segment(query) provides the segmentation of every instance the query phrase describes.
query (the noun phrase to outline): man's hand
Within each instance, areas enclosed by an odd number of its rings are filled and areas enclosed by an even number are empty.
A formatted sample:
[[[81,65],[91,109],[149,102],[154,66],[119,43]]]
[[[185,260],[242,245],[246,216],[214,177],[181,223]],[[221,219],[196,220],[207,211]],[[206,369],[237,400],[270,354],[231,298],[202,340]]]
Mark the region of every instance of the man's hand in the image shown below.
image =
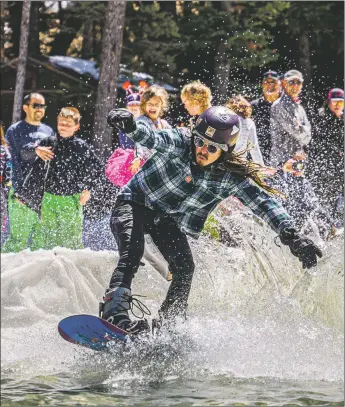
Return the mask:
[[[313,241],[305,237],[299,235],[295,229],[291,228],[285,228],[280,235],[280,239],[283,244],[289,246],[292,254],[297,257],[302,263],[302,267],[303,269],[307,268],[308,269],[313,267],[317,265],[317,255],[320,259],[323,256],[322,252],[313,242]]]
[[[306,160],[307,156],[305,152],[301,150],[295,153],[294,156],[284,163],[283,168],[282,166],[283,171],[291,173],[294,176],[299,177],[304,176],[304,161]]]
[[[141,161],[139,157],[135,157],[137,158],[134,158],[129,167],[129,170],[133,173],[131,174],[136,174],[140,168],[140,163]]]
[[[284,171],[290,173],[294,176],[299,177],[304,176],[304,169],[298,170],[295,169],[295,164],[299,162],[297,161],[292,158],[285,162],[285,163],[282,168],[283,170]]]
[[[54,155],[53,151],[51,151],[52,149],[52,147],[47,147],[39,146],[35,148],[35,152],[39,158],[40,156],[40,158],[45,161],[49,161],[53,159]]]
[[[117,128],[119,130],[124,133],[131,133],[136,130],[136,125],[133,114],[129,111],[125,109],[112,109],[108,114],[107,118],[107,122],[109,126]]]
[[[304,151],[300,150],[296,152],[292,158],[297,161],[302,161],[306,160],[307,156],[307,155]]]
[[[84,206],[90,198],[91,196],[89,191],[87,190],[85,190],[81,193],[79,201],[82,206]]]

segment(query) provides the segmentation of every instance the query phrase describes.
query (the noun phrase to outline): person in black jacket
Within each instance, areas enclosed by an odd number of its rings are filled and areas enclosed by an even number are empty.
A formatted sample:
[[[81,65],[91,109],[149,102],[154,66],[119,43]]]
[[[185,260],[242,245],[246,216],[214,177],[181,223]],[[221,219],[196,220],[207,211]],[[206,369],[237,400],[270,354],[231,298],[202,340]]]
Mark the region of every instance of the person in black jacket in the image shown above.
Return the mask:
[[[30,247],[33,251],[40,248],[48,249],[58,246],[74,249],[82,248],[83,207],[90,198],[90,191],[100,177],[103,176],[104,170],[103,166],[87,143],[75,136],[75,132],[80,128],[80,114],[77,108],[65,107],[60,112],[57,119],[57,127],[58,133],[57,137],[47,137],[35,143],[30,143],[22,147],[21,153],[23,160],[30,160],[39,151],[43,161],[37,159],[25,175],[23,185],[15,191],[16,198],[39,214],[40,220],[38,229],[33,238]]]
[[[281,83],[279,74],[275,71],[270,71],[263,74],[263,79],[261,84],[263,95],[257,99],[251,101],[253,111],[253,115],[252,119],[254,120],[256,127],[259,146],[265,163],[270,164],[270,155],[272,144],[270,128],[270,116],[272,104],[280,97],[281,91]]]
[[[318,114],[313,127],[313,136],[310,149],[308,174],[323,206],[329,212],[332,217],[334,222],[332,228],[330,237],[336,235],[343,230],[343,208],[344,180],[344,90],[337,88],[329,90],[324,106],[319,109]]]

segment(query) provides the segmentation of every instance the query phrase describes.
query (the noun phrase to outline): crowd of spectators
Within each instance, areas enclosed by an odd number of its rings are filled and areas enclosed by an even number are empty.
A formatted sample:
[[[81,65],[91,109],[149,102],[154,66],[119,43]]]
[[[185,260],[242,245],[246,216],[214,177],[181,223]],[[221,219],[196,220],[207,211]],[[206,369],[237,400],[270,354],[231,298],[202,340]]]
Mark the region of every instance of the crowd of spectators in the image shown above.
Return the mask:
[[[92,196],[100,193],[96,186],[109,184],[114,185],[116,191],[125,185],[150,157],[152,151],[137,145],[124,134],[118,133],[119,146],[105,164],[87,143],[75,135],[80,126],[81,114],[77,108],[70,106],[62,108],[57,117],[56,130],[43,123],[46,109],[45,97],[38,93],[32,93],[24,97],[23,104],[25,119],[13,124],[7,129],[5,138],[1,125],[1,174],[1,224],[2,230],[9,226],[9,236],[2,246],[2,252],[18,252],[29,247],[31,250],[48,249],[58,246],[74,249],[83,248],[83,208]],[[344,90],[337,88],[331,89],[325,99],[324,105],[314,114],[303,107],[300,98],[304,82],[302,72],[291,70],[281,75],[274,71],[269,71],[264,74],[261,82],[262,96],[250,102],[242,95],[232,95],[225,105],[240,117],[241,131],[233,155],[248,158],[255,164],[261,165],[272,186],[278,189],[286,195],[283,204],[295,219],[300,229],[305,229],[310,219],[316,224],[321,237],[326,240],[342,232],[344,149],[343,132]],[[145,121],[153,130],[169,128],[169,100],[167,92],[160,86],[154,85],[143,89],[137,89],[130,85],[127,90],[126,108],[132,112],[136,120]],[[198,80],[185,85],[181,92],[181,100],[190,118],[181,125],[194,126],[198,116],[212,105],[212,97],[210,89]],[[166,262],[147,234],[145,238],[145,257],[168,281],[171,276]]]

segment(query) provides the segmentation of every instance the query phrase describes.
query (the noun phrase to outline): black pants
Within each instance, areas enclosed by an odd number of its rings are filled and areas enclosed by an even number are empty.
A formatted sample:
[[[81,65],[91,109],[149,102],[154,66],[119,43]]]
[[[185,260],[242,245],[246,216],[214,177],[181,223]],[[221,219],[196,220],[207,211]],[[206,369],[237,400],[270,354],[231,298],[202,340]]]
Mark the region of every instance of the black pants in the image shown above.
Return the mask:
[[[119,260],[111,279],[109,287],[124,286],[130,288],[132,279],[138,268],[144,252],[144,233],[150,234],[154,242],[169,264],[169,268],[173,277],[165,300],[161,307],[160,312],[164,318],[168,318],[184,314],[187,308],[187,302],[190,290],[195,266],[192,255],[186,235],[180,230],[176,223],[171,217],[161,216],[158,212],[129,201],[117,201],[113,210],[111,218],[111,229],[118,244]]]

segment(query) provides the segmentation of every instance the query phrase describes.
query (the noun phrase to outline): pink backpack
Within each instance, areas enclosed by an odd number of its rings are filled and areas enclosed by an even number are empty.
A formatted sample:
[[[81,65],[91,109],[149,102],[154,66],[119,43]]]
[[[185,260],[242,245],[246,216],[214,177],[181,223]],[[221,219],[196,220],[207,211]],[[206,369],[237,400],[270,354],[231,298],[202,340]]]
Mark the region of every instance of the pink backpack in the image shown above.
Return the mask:
[[[114,184],[119,187],[126,185],[131,178],[135,175],[129,168],[134,158],[134,149],[127,149],[117,148],[113,153],[109,159],[106,165],[106,169],[105,173],[108,179]],[[143,159],[140,161],[140,168],[144,163]]]

